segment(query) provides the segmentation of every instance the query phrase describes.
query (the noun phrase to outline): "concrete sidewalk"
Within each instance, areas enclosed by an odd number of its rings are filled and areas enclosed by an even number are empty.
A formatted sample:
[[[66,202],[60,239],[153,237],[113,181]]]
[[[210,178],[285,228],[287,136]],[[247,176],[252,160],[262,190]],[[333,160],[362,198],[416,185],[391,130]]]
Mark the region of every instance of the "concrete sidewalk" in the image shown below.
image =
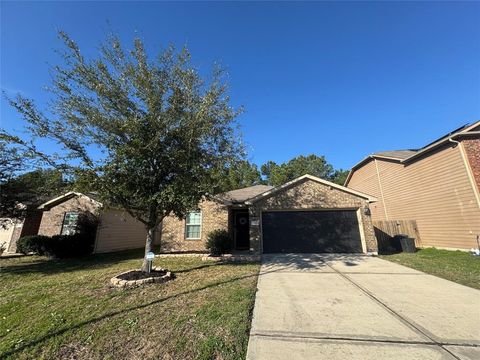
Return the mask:
[[[377,258],[360,255],[338,254],[291,254],[264,256],[259,279],[248,350],[247,359],[343,359],[459,359],[466,360],[480,359],[480,291],[473,289]]]

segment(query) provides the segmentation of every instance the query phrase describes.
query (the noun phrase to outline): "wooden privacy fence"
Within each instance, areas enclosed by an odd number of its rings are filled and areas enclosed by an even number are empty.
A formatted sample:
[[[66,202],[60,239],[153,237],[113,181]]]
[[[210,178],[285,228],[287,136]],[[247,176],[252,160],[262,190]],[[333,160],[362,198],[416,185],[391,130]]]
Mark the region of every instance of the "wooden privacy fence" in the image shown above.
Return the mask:
[[[421,238],[418,229],[417,224],[415,220],[380,220],[378,221],[373,221],[374,231],[378,242],[384,244],[388,242],[393,236],[401,234],[405,234],[412,238],[414,238],[416,247],[421,247]]]

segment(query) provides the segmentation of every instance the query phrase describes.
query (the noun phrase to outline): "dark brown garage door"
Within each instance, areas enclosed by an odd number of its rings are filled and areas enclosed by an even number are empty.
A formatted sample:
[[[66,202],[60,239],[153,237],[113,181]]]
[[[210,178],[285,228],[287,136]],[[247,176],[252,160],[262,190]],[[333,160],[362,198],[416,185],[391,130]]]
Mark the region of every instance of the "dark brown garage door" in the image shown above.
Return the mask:
[[[356,212],[352,210],[346,211],[288,211],[262,212],[263,250],[264,253],[362,253],[362,248],[359,227]]]

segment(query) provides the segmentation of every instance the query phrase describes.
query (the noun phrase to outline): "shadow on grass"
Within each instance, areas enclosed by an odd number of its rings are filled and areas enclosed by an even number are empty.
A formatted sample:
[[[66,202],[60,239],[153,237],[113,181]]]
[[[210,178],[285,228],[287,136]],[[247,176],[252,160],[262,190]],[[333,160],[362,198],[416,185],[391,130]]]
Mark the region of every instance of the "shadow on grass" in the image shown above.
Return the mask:
[[[258,273],[236,277],[227,280],[219,281],[189,290],[162,297],[149,302],[129,307],[125,309],[115,311],[83,321],[73,325],[62,328],[26,343],[16,348],[0,354],[0,358],[14,355],[28,348],[35,346],[52,338],[63,334],[103,320],[112,318],[119,315],[165,302],[165,301],[223,285],[254,277],[261,276],[271,273],[284,271],[286,267],[291,266],[297,269],[304,269],[317,268],[323,266],[328,266],[326,262],[330,260],[343,261],[350,266],[355,266],[359,262],[364,261],[365,257],[348,254],[324,254],[320,255],[312,254],[291,254],[287,255],[282,255],[266,256],[262,262],[265,270]],[[105,267],[113,263],[124,260],[139,259],[143,256],[143,250],[138,250],[119,253],[96,255],[82,259],[71,260],[51,260],[51,268],[52,273],[68,271],[73,271],[87,267],[96,267],[100,266]],[[205,264],[175,271],[177,273],[185,273],[214,266],[243,266],[249,264],[259,264],[255,262],[249,263],[224,263],[220,262]],[[33,272],[32,266],[45,267],[45,261],[38,264],[31,264],[18,266],[16,270],[10,271],[14,273],[29,272]],[[65,261],[67,269],[59,268],[58,264]],[[35,270],[48,273],[49,270],[43,269]]]
[[[225,262],[220,261],[218,262],[211,262],[204,264],[196,266],[183,269],[175,270],[171,270],[176,274],[183,273],[187,273],[193,271],[218,266],[226,266],[233,267],[249,265],[259,265],[259,262],[249,261],[248,263],[247,261],[241,262]]]
[[[222,265],[218,263],[210,263],[208,264],[204,264],[197,266],[184,269],[176,270],[173,272],[176,274],[183,273],[187,273],[192,271],[199,270],[215,266]]]
[[[32,258],[31,262],[16,264],[16,260],[25,258],[14,258],[6,260],[1,267],[1,272],[4,274],[8,273],[15,274],[28,274],[32,273],[53,274],[71,272],[79,270],[84,270],[90,268],[103,268],[122,261],[138,259],[139,263],[143,257],[143,249],[135,249],[126,251],[104,254],[97,254],[86,256],[81,258],[63,259],[44,258],[36,260]]]
[[[62,328],[48,334],[2,354],[0,354],[0,358],[14,355],[26,349],[37,345],[49,339],[94,323],[107,319],[132,311],[145,308],[157,304],[162,303],[168,300],[194,293],[218,286],[235,282],[241,280],[259,276],[256,272],[255,274],[240,276],[228,280],[220,281],[190,290],[174,294],[142,304],[134,306],[121,310],[111,312],[76,324],[72,326]],[[218,264],[209,264],[203,267],[215,266]],[[184,271],[191,271],[198,268],[185,269]],[[235,266],[239,264],[227,264]]]

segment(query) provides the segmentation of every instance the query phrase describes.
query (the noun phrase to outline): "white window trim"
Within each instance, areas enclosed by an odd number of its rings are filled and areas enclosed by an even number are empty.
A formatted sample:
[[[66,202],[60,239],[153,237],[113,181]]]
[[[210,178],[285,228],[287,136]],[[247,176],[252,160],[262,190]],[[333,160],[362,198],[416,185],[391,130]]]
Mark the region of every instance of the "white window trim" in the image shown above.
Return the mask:
[[[197,212],[200,214],[200,224],[190,224],[187,222],[188,216],[185,218],[185,239],[188,240],[201,240],[202,236],[202,234],[203,214],[201,210],[196,210],[198,211],[192,211],[188,213]],[[199,237],[188,237],[188,232],[187,230],[188,226],[200,226]]]

